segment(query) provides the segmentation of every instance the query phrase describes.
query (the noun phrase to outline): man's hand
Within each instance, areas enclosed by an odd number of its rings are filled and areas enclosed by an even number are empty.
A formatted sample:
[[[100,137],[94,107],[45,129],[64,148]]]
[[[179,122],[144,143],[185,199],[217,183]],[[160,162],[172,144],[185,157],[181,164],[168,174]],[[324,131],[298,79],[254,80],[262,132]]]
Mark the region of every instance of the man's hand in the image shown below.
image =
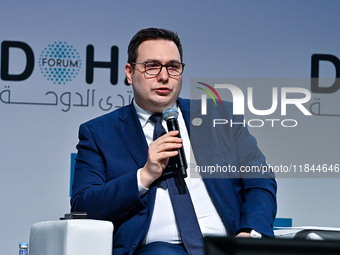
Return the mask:
[[[177,137],[179,131],[172,131],[160,137],[156,140],[151,143],[149,147],[148,153],[148,157],[147,161],[145,165],[141,170],[140,176],[141,180],[141,184],[146,188],[149,188],[150,185],[163,174],[163,171],[167,165],[170,157],[176,156],[178,153],[178,151],[173,149],[178,149],[182,147],[182,139]]]
[[[250,238],[251,236],[251,234],[246,232],[241,232],[235,236],[238,237],[245,238],[243,237]]]

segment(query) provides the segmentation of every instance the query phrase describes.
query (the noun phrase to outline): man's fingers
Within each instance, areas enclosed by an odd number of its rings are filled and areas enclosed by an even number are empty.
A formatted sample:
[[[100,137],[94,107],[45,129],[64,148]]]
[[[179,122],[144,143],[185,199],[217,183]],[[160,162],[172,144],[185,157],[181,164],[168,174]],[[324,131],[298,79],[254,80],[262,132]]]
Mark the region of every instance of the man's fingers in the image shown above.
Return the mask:
[[[143,168],[141,172],[141,180],[143,185],[148,185],[146,187],[151,184],[154,180],[160,177],[164,169],[168,163],[169,158],[176,156],[178,153],[178,149],[182,147],[182,139],[177,137],[179,131],[172,131],[160,137],[151,143],[149,147],[148,159],[146,164]]]
[[[176,144],[174,143],[181,144],[183,140],[183,139],[176,136],[178,133],[178,131],[172,131],[160,137],[151,143],[150,146],[157,146],[169,143],[172,144],[170,143]]]
[[[178,151],[176,150],[172,150],[170,151],[165,151],[158,153],[158,159],[155,160],[157,161],[161,161],[161,160],[169,158],[177,155],[178,153]]]

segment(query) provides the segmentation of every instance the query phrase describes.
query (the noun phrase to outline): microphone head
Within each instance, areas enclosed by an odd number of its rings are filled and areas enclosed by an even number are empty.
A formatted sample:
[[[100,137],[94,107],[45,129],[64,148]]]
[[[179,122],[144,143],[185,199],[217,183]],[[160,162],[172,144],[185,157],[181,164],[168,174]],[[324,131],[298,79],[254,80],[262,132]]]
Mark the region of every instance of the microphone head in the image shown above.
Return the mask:
[[[174,107],[167,107],[163,112],[163,119],[166,121],[171,118],[175,118],[177,120],[179,114],[176,108]]]

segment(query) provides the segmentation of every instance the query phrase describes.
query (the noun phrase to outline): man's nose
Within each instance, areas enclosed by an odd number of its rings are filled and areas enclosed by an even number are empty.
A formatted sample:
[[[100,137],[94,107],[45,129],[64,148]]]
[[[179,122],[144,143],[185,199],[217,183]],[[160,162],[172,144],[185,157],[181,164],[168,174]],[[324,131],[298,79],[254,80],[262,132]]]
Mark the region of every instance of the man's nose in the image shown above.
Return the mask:
[[[169,75],[167,71],[166,66],[163,66],[161,72],[159,73],[157,77],[158,81],[164,83],[168,82],[169,78]]]

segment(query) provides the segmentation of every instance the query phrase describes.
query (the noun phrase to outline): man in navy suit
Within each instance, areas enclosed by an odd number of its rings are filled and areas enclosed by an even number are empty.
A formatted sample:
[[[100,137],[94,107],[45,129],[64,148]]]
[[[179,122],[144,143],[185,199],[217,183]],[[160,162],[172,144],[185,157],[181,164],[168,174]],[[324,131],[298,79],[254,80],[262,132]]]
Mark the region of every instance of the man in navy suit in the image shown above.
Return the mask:
[[[71,202],[72,211],[86,211],[89,218],[112,221],[114,225],[113,254],[156,254],[160,255],[179,254],[203,254],[204,251],[192,252],[184,245],[168,190],[159,184],[170,158],[178,154],[177,149],[183,147],[190,169],[208,165],[221,166],[233,166],[238,172],[223,176],[229,178],[205,178],[206,173],[202,173],[198,178],[185,178],[201,233],[207,235],[250,237],[252,233],[268,236],[273,236],[272,226],[276,212],[276,183],[272,174],[268,172],[259,178],[249,178],[258,176],[250,174],[243,176],[239,170],[244,166],[267,167],[265,157],[258,148],[255,140],[244,125],[220,125],[212,130],[211,119],[218,118],[222,113],[224,119],[232,119],[236,123],[242,123],[243,116],[232,116],[232,103],[223,102],[223,107],[205,116],[200,115],[200,103],[179,98],[182,85],[182,75],[184,68],[181,43],[176,33],[164,29],[149,28],[140,30],[132,39],[128,48],[128,62],[125,67],[128,82],[133,85],[134,97],[132,104],[80,125],[79,134],[78,153],[76,161]],[[179,113],[178,121],[182,138],[178,138],[178,131],[170,131],[153,141],[154,123],[148,118],[155,113],[162,113],[166,107],[176,107]]]

